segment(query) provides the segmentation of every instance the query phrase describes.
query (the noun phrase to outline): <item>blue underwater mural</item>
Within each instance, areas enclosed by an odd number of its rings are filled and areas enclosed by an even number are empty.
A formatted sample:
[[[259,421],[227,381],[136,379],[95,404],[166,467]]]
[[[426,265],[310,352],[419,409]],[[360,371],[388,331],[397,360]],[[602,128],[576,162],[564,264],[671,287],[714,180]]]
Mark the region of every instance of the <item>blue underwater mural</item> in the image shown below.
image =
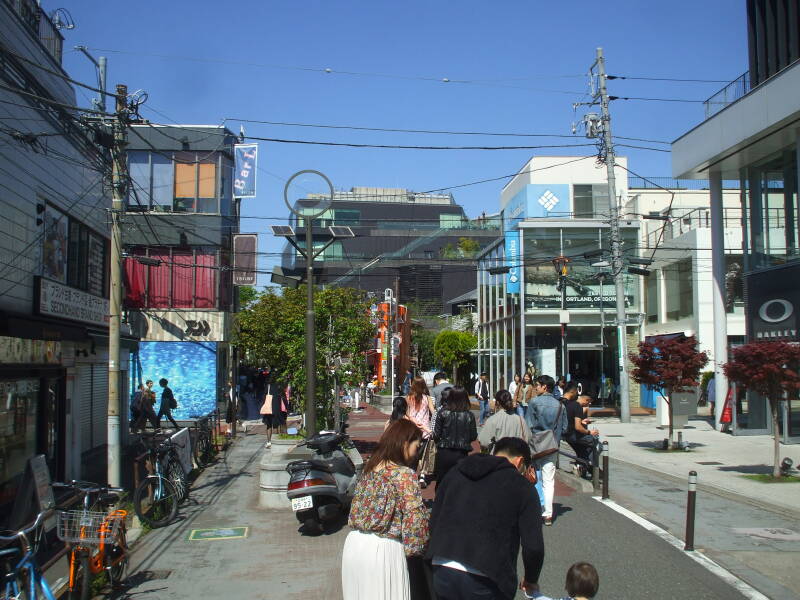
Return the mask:
[[[178,403],[178,408],[172,412],[176,420],[189,419],[191,415],[205,415],[216,408],[217,382],[217,342],[139,342],[138,359],[132,369],[132,392],[136,390],[138,384],[150,379],[154,381],[153,389],[157,392],[155,410],[159,409],[161,389],[157,381],[166,377]]]

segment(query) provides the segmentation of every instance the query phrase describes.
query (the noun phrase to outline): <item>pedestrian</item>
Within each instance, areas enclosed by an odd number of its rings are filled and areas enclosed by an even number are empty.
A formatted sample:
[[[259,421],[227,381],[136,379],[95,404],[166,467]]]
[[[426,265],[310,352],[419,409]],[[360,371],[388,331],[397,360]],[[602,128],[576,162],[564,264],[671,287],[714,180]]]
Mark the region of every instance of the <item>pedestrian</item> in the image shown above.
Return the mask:
[[[404,380],[402,386],[402,394],[407,396],[410,392],[411,386],[413,379],[413,374],[411,369],[407,369],[405,375]]]
[[[563,598],[560,600],[589,600],[595,597],[599,589],[599,576],[594,566],[586,562],[579,562],[572,565],[567,571],[565,583],[565,590],[568,594],[567,598]],[[539,600],[556,600],[535,591],[531,594],[526,593],[526,598],[533,598]]]
[[[707,402],[709,407],[711,419],[714,420],[715,418],[716,390],[715,382],[715,378],[712,374],[712,376],[707,382],[706,388],[707,398]]]
[[[526,373],[523,375],[521,387],[517,391],[517,397],[518,404],[522,404],[525,408],[523,409],[526,415],[531,402],[536,395],[536,389],[533,383],[533,379],[530,373]]]
[[[518,415],[514,407],[511,395],[507,390],[498,390],[495,395],[496,413],[487,419],[478,437],[478,441],[483,448],[491,448],[493,442],[506,437],[513,437],[528,441],[530,435],[524,419]]]
[[[450,469],[467,456],[471,449],[471,443],[478,438],[475,418],[470,409],[469,395],[466,389],[460,386],[446,388],[442,396],[442,406],[437,412],[435,420],[433,436],[437,447],[435,466],[435,481],[441,482]]]
[[[533,433],[549,430],[553,431],[556,445],[560,444],[561,437],[567,429],[567,420],[563,404],[552,395],[556,383],[552,377],[545,375],[541,375],[536,380],[537,395],[529,407],[528,416],[528,425]],[[543,521],[546,526],[552,525],[553,519],[553,502],[557,452],[536,459],[536,469],[542,473],[542,486],[544,494],[544,502]]]
[[[431,389],[431,393],[434,398],[434,407],[437,412],[441,407],[442,402],[441,398],[443,390],[454,387],[448,380],[447,375],[443,372],[437,372],[434,376],[433,381],[434,385]]]
[[[132,433],[136,433],[139,428],[138,424],[141,420],[142,412],[141,406],[144,398],[145,390],[145,386],[140,383],[137,389],[133,396],[130,406],[130,429]]]
[[[531,455],[529,445],[519,438],[503,438],[497,442],[494,455],[473,454],[460,461],[437,486],[430,524],[431,537],[426,556],[432,560],[434,587],[438,600],[458,600],[480,598],[491,600],[512,600],[517,590],[517,565],[519,550],[521,545],[524,574],[521,587],[528,593],[538,590],[537,584],[544,558],[544,546],[541,527],[542,519],[533,484],[522,475],[530,467]]]
[[[488,383],[488,373],[482,372],[475,384],[474,393],[478,400],[480,409],[479,416],[479,422],[480,426],[483,426],[490,412],[489,407],[489,399],[490,395]]]
[[[520,374],[516,373],[513,378],[513,380],[509,386],[508,390],[514,401],[518,414],[524,417],[524,412],[527,407],[527,403],[523,405],[520,390],[522,384],[522,380]]]
[[[594,459],[594,450],[599,433],[597,429],[587,429],[591,420],[587,418],[586,412],[593,399],[587,394],[582,394],[570,400],[564,405],[567,416],[567,429],[564,438],[575,452],[577,459],[574,469],[578,476],[583,476],[587,474]]]
[[[423,439],[428,439],[431,434],[431,418],[434,411],[434,404],[433,399],[430,395],[425,380],[421,377],[415,377],[412,381],[409,394],[406,397],[408,405],[407,416],[423,431]]]
[[[147,380],[145,386],[138,386],[141,393],[137,392],[140,396],[139,405],[139,417],[133,426],[134,432],[145,429],[147,421],[149,421],[154,431],[159,430],[159,420],[154,410],[155,394],[152,390],[153,380]]]
[[[411,600],[411,595],[407,557],[423,555],[429,536],[429,512],[423,503],[419,482],[414,471],[422,437],[422,431],[409,420],[399,419],[387,429],[364,468],[356,488],[350,510],[348,523],[351,529],[346,539],[342,553],[342,578],[343,600]]]
[[[395,396],[393,403],[392,411],[389,418],[384,425],[384,431],[386,431],[390,425],[401,419],[405,419],[410,420],[407,415],[408,409],[408,404],[406,398],[403,396]]]
[[[557,381],[553,391],[553,396],[559,400],[562,396],[568,383],[565,377],[561,375]]]
[[[281,390],[281,386],[267,379],[265,383],[265,392],[260,410],[262,417],[262,423],[267,426],[266,432],[267,438],[265,444],[265,448],[270,449],[272,436],[275,432],[280,433],[286,422],[288,408],[286,404],[285,397]]]
[[[179,427],[172,415],[172,410],[177,408],[177,401],[174,396],[173,392],[168,386],[168,380],[162,377],[159,381],[159,385],[163,388],[161,396],[160,407],[157,417],[157,420],[159,424],[164,416],[170,421],[175,429]]]

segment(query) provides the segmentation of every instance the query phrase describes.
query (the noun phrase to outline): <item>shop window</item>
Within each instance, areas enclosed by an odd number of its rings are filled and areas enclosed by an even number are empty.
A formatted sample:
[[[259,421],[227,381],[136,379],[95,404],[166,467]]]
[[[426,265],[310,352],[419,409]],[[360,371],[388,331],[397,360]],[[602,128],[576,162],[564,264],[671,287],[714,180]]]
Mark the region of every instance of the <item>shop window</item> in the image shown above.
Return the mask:
[[[0,463],[0,514],[10,515],[14,500],[23,476],[28,458],[37,454],[39,447],[37,432],[39,417],[38,413],[39,401],[40,379],[0,380],[0,455],[3,459]]]
[[[573,216],[576,218],[594,218],[607,217],[609,212],[608,191],[607,185],[603,184],[581,184],[573,186]]]

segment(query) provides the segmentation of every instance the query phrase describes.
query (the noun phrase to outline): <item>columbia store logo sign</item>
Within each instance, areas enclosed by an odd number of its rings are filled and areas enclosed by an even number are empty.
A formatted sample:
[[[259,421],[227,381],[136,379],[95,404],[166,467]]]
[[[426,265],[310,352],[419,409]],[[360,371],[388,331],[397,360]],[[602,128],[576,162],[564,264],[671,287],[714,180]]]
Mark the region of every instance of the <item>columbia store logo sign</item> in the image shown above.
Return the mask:
[[[538,198],[538,202],[545,210],[550,211],[560,202],[559,198],[549,190],[547,190]]]

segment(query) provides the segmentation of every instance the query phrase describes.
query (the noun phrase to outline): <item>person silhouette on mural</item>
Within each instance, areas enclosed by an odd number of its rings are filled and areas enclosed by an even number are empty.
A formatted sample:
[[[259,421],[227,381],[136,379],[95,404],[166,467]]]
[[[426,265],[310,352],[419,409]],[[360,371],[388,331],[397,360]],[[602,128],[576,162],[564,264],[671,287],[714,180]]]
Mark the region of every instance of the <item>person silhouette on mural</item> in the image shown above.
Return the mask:
[[[177,407],[177,402],[172,391],[168,386],[168,380],[162,377],[159,381],[159,385],[163,388],[161,396],[160,409],[157,417],[159,425],[163,416],[165,416],[172,424],[175,429],[180,428],[170,412]]]

